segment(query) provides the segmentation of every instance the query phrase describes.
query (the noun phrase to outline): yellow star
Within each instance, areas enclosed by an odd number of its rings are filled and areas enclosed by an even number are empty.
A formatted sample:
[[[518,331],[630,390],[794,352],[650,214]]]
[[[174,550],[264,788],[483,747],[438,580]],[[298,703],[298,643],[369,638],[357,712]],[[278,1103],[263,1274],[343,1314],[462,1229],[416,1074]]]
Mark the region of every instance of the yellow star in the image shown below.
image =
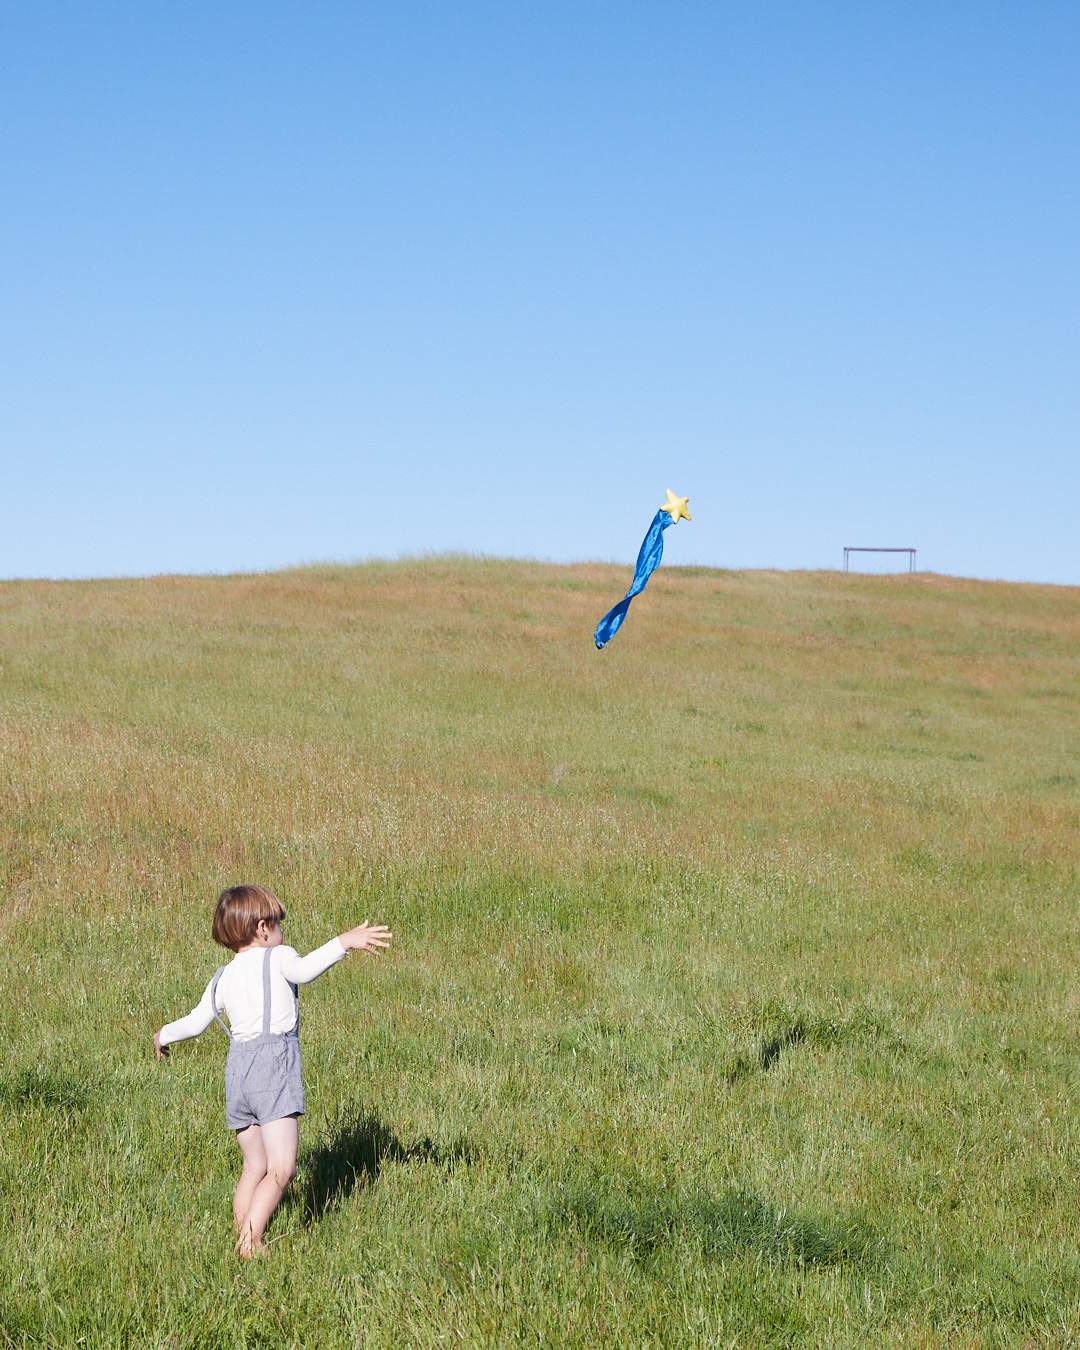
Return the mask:
[[[681,517],[691,521],[691,515],[687,509],[688,497],[677,497],[669,487],[666,491],[667,501],[658,509],[669,512],[673,524],[678,522]]]

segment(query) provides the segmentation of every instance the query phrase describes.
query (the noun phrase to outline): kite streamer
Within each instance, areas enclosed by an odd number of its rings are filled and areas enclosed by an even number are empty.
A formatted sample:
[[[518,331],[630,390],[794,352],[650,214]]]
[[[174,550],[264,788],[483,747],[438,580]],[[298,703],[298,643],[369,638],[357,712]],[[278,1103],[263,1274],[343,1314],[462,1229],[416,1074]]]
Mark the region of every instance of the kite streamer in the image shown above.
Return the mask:
[[[631,585],[625,596],[601,618],[596,628],[594,636],[596,648],[601,649],[611,640],[622,624],[633,598],[643,590],[653,572],[661,561],[663,553],[663,531],[682,517],[690,520],[690,515],[686,508],[687,498],[678,498],[668,488],[667,492],[668,502],[658,510],[647,532],[640,548]]]

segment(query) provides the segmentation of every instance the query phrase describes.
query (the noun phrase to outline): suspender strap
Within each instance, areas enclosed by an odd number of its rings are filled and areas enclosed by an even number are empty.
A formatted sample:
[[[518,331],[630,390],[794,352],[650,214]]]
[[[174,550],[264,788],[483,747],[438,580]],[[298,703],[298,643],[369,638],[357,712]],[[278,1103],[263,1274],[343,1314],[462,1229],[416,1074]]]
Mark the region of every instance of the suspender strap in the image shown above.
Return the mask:
[[[217,970],[212,978],[211,985],[211,1000],[212,1010],[215,1018],[229,1039],[232,1040],[232,1035],[229,1029],[224,1022],[219,1013],[216,1001],[216,991],[220,977],[225,968],[221,966]]]
[[[271,974],[270,963],[272,948],[266,948],[262,965],[263,1005],[261,1036],[265,1038],[270,1035],[271,1017]],[[215,973],[211,982],[211,1003],[214,1016],[231,1041],[235,1038],[219,1014],[216,999],[217,986],[221,975],[226,967],[222,966]],[[290,984],[296,1004],[296,1024],[293,1032],[299,1033],[299,1001],[296,986]]]
[[[271,1016],[271,984],[270,963],[271,953],[273,949],[268,947],[265,951],[263,962],[263,1008],[261,1033],[264,1038],[270,1034]]]

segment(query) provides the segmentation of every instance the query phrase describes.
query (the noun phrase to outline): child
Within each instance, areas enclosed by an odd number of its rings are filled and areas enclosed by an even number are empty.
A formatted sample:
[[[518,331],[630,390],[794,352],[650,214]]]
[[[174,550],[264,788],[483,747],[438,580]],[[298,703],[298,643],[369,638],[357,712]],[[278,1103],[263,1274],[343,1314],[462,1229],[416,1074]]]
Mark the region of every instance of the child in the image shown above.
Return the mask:
[[[226,1125],[235,1132],[244,1160],[234,1197],[234,1220],[239,1237],[235,1250],[243,1258],[264,1250],[262,1235],[295,1171],[298,1137],[298,1117],[305,1110],[299,1048],[299,1005],[296,985],[308,984],[352,950],[365,950],[376,956],[389,945],[392,935],[385,926],[362,924],[339,935],[303,958],[283,941],[281,925],[286,913],[277,898],[262,886],[246,885],[225,889],[218,898],[212,925],[213,940],[235,952],[231,962],[214,973],[197,1007],[186,1016],[164,1026],[154,1035],[155,1055],[160,1060],[171,1043],[201,1034],[216,1017],[230,1039],[225,1072]],[[222,1006],[228,1014],[231,1030],[219,1016]]]

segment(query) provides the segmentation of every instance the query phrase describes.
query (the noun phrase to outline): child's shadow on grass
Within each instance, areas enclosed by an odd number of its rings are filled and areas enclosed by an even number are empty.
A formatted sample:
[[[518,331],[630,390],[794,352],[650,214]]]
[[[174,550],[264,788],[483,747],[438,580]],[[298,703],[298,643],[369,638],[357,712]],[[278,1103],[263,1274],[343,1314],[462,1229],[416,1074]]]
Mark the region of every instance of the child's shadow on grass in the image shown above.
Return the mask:
[[[300,1205],[302,1222],[308,1226],[318,1222],[326,1212],[344,1202],[357,1187],[368,1187],[376,1182],[384,1163],[431,1163],[448,1169],[474,1161],[476,1154],[466,1141],[459,1139],[448,1145],[441,1145],[426,1136],[406,1145],[374,1110],[358,1112],[346,1110],[329,1122],[324,1137],[301,1157],[302,1172],[299,1185],[290,1192],[288,1206]]]

